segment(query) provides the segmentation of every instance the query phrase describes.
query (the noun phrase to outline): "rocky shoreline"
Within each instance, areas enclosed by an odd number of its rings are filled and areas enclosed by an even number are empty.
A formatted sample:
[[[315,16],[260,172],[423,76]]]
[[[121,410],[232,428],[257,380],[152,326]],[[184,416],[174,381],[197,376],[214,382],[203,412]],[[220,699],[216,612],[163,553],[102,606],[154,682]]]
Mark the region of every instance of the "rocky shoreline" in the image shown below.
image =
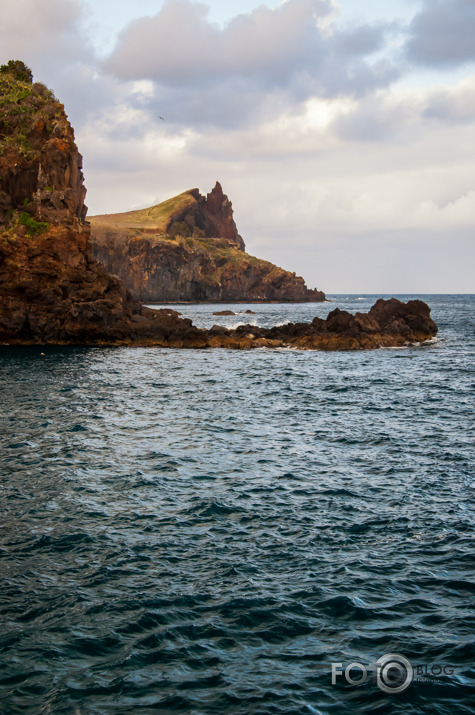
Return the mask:
[[[154,346],[173,348],[203,349],[210,348],[239,349],[272,348],[290,348],[302,350],[370,350],[379,348],[398,347],[419,344],[435,337],[438,328],[430,316],[430,308],[421,300],[411,300],[407,304],[393,298],[388,300],[379,299],[367,313],[351,314],[336,308],[324,319],[316,317],[311,323],[294,323],[268,328],[247,324],[231,329],[215,325],[208,330],[196,328],[190,319],[182,318],[178,312],[171,309],[154,310],[145,308],[133,317],[126,334],[96,334],[93,338],[63,337],[59,340],[53,336],[49,339],[18,337],[11,336],[9,340],[2,339],[3,345],[47,345]]]
[[[352,350],[394,347],[422,342],[436,336],[437,327],[430,317],[430,308],[421,301],[379,300],[367,314],[350,314],[335,308],[325,320],[316,317],[311,323],[289,324],[268,329],[247,325],[230,330],[218,325],[206,330],[199,329],[172,309],[153,310],[142,305],[117,276],[111,275],[92,255],[82,170],[82,159],[74,140],[74,133],[62,106],[44,85],[33,83],[31,72],[23,63],[16,61],[0,67],[0,283],[0,345],[145,345],[181,348],[221,348],[238,349],[291,347],[301,349]],[[232,222],[231,208],[219,187],[207,200],[208,221],[218,214],[225,223],[230,237],[239,244],[239,237]],[[201,212],[203,201],[193,195]],[[201,214],[195,211],[193,220],[199,222]],[[245,256],[240,245],[234,251]]]

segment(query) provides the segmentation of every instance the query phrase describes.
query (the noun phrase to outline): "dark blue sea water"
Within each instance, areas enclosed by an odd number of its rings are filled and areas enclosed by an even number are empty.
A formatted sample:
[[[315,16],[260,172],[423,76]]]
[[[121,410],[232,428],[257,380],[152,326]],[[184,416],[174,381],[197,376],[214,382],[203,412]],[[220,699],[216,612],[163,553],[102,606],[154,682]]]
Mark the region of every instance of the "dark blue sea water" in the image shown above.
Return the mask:
[[[431,344],[406,349],[339,353],[258,350],[254,351],[72,348],[0,349],[1,415],[1,666],[0,675],[1,713],[100,715],[138,713],[246,714],[454,714],[475,712],[475,583],[472,415],[475,382],[473,368],[475,298],[467,296],[426,296],[441,333]],[[254,309],[258,315],[217,318],[212,313],[227,306],[183,306],[179,309],[201,326],[252,321],[265,325],[326,315],[336,305],[366,312],[375,296],[334,296],[334,304],[230,306],[234,310]],[[371,678],[357,687],[338,674],[332,686],[332,663],[367,665],[392,652],[406,657],[416,670],[415,682],[399,694],[383,692]],[[349,674],[355,679],[363,672],[354,667]]]

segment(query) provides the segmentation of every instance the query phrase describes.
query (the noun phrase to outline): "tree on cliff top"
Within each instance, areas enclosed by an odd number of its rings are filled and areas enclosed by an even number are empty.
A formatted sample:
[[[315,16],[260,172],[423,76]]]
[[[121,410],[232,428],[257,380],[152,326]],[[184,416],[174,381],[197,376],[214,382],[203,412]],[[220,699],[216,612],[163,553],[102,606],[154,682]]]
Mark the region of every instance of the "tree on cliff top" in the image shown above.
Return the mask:
[[[9,74],[13,76],[16,80],[24,82],[31,84],[33,81],[33,74],[31,70],[27,67],[23,61],[19,60],[9,60],[7,64],[0,65],[0,74]]]

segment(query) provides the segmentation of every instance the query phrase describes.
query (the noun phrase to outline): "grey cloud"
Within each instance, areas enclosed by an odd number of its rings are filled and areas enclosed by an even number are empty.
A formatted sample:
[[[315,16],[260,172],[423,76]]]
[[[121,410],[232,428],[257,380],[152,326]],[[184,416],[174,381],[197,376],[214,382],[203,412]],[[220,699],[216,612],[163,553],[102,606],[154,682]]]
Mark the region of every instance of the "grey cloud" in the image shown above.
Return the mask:
[[[359,103],[351,112],[339,116],[333,123],[333,129],[338,136],[346,141],[379,142],[394,143],[400,140],[407,141],[408,137],[421,137],[419,133],[434,125],[426,120],[442,123],[448,127],[475,124],[475,77],[452,87],[440,87],[422,92],[418,98],[408,96],[397,99],[386,96],[372,96]]]
[[[432,92],[429,97],[424,111],[423,116],[428,118],[440,120],[450,124],[466,124],[475,123],[475,82],[470,84],[464,83],[459,87],[454,89],[449,89],[441,88]]]
[[[332,34],[321,29],[317,23],[333,11],[330,0],[289,0],[277,8],[271,9],[263,5],[251,13],[235,17],[223,28],[208,22],[206,5],[184,0],[169,0],[153,18],[142,18],[131,23],[123,30],[111,55],[104,63],[104,69],[122,80],[151,79],[155,85],[155,97],[150,100],[151,111],[161,108],[161,113],[167,112],[170,121],[207,125],[236,126],[242,123],[253,123],[278,106],[294,106],[313,96],[333,97],[340,95],[360,96],[391,83],[399,74],[396,68],[388,62],[369,63],[364,57],[382,46],[386,29],[382,27],[361,27]]]
[[[378,62],[372,67],[361,61],[353,61],[348,64],[347,73],[343,75],[330,63],[324,62],[318,79],[304,71],[296,74],[291,82],[276,86],[265,87],[259,78],[233,76],[210,83],[187,87],[171,87],[155,83],[153,95],[139,102],[130,94],[128,98],[130,104],[148,112],[151,119],[160,115],[165,117],[167,125],[190,126],[195,128],[218,127],[222,129],[233,129],[259,125],[280,115],[296,116],[304,112],[304,104],[309,97],[318,96],[328,97],[327,85],[333,86],[331,96],[354,95],[356,87],[364,86],[367,92],[388,84],[399,76],[391,64],[384,61]]]
[[[232,77],[227,80],[216,82],[212,85],[193,88],[184,88],[156,87],[154,95],[145,102],[141,101],[142,109],[146,107],[152,120],[160,115],[165,118],[164,129],[170,125],[183,127],[190,126],[196,128],[201,126],[205,132],[207,127],[219,127],[223,129],[232,129],[252,125],[257,125],[273,116],[285,113],[300,113],[299,86],[294,86],[292,94],[286,89],[263,92],[262,87],[253,81],[244,82],[241,78]],[[308,93],[301,91],[306,98]]]
[[[374,98],[358,105],[353,111],[337,118],[333,124],[333,128],[339,137],[347,141],[370,142],[389,142],[395,139],[401,130],[406,130],[414,116],[414,106],[401,102],[396,105],[390,104],[378,98]]]
[[[50,87],[64,104],[74,126],[78,128],[91,112],[107,105],[117,93],[117,82],[111,81],[111,77],[100,77],[97,72],[97,62],[94,50],[88,39],[87,16],[80,0],[2,0],[0,30],[0,63],[13,59],[21,59],[33,70],[34,79]]]
[[[207,20],[207,6],[187,0],[167,0],[162,9],[152,18],[141,18],[129,24],[121,34],[115,49],[105,66],[123,79],[149,78],[170,85],[198,83],[204,84],[234,75],[245,77],[262,77],[267,81],[282,81],[285,77],[310,59],[314,62],[321,59],[323,48],[322,38],[315,24],[316,13],[322,18],[332,9],[327,0],[290,0],[275,11],[262,5],[250,14],[237,16],[222,29]]]
[[[322,71],[323,87],[327,86],[332,88],[331,92],[322,91],[321,94],[327,97],[342,95],[359,98],[377,89],[387,87],[400,77],[400,71],[390,61],[383,59],[370,64],[362,59],[355,58],[348,62],[344,72],[340,72],[338,58],[333,56],[332,61],[327,61]]]
[[[410,62],[436,68],[457,66],[475,61],[475,0],[425,0],[422,10],[414,18],[409,28],[409,38],[406,44],[406,53]]]
[[[384,28],[380,26],[375,26],[367,25],[348,30],[338,33],[335,38],[335,45],[339,53],[345,55],[369,55],[383,48],[384,40]]]

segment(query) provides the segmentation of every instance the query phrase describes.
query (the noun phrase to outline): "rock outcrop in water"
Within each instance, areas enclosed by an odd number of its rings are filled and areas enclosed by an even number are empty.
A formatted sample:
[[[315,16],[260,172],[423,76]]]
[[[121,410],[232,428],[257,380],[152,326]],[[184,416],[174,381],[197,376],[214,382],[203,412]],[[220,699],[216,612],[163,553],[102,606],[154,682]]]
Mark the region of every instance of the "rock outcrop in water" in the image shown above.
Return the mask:
[[[317,289],[308,289],[303,279],[295,274],[245,253],[245,246],[234,221],[231,203],[218,182],[206,198],[195,188],[148,209],[91,217],[93,255],[109,272],[120,277],[133,294],[143,302],[260,302],[264,301],[287,302],[319,302],[325,300],[325,294]]]
[[[405,303],[393,298],[388,300],[379,299],[367,314],[360,313],[352,314],[337,308],[330,312],[326,319],[315,317],[311,323],[292,323],[267,329],[249,325],[243,325],[229,331],[220,326],[213,326],[209,332],[210,338],[207,343],[212,347],[252,348],[257,347],[288,347],[301,349],[336,350],[353,350],[372,349],[384,347],[396,347],[423,342],[435,336],[438,330],[436,325],[430,316],[430,309],[423,301],[415,300]]]
[[[148,345],[195,348],[220,347],[242,349],[261,347],[287,347],[330,350],[365,349],[419,342],[433,337],[437,332],[427,305],[420,301],[378,301],[368,314],[353,315],[336,309],[325,320],[316,317],[310,324],[300,323],[267,329],[246,325],[230,330],[218,326],[202,331],[171,309],[155,311],[143,307],[128,291],[119,278],[110,275],[92,257],[89,244],[90,228],[85,222],[86,210],[81,158],[63,107],[43,85],[33,84],[30,71],[19,61],[0,68],[0,343],[8,345],[46,344],[117,345]]]

